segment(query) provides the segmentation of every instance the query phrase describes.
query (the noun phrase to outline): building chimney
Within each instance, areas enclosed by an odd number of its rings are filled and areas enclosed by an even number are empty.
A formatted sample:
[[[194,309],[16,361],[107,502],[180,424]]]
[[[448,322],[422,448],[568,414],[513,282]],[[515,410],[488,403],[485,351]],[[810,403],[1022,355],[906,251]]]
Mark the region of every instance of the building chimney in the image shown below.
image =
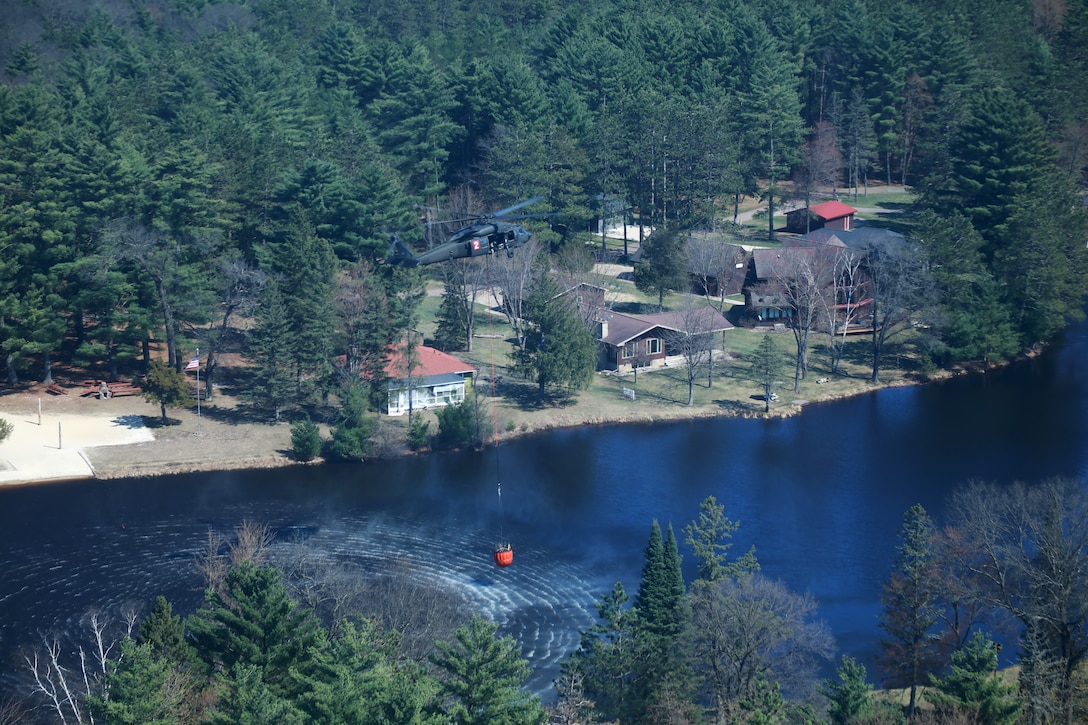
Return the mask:
[[[607,319],[602,319],[599,323],[599,338],[602,340],[606,338],[608,334],[608,324]]]

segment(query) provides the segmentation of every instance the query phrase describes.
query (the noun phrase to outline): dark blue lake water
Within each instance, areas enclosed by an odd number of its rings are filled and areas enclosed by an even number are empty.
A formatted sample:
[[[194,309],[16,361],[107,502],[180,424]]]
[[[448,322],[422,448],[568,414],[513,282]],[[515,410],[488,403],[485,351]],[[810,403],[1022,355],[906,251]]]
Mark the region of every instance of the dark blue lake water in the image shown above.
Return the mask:
[[[563,430],[501,445],[502,500],[497,496],[495,451],[434,456],[360,465],[191,475],[137,480],[56,484],[0,490],[0,681],[12,684],[21,649],[49,632],[72,632],[90,608],[118,612],[127,602],[147,606],[161,592],[185,610],[199,604],[199,580],[191,564],[210,527],[228,531],[244,519],[268,522],[285,542],[300,536],[323,550],[359,563],[398,559],[412,575],[453,589],[518,638],[536,669],[532,688],[545,692],[560,660],[577,645],[578,631],[593,623],[595,600],[619,580],[634,594],[652,519],[680,530],[698,515],[699,502],[713,494],[740,525],[733,552],[740,554],[753,544],[765,574],[816,597],[842,651],[870,663],[877,644],[880,582],[888,572],[903,511],[919,502],[939,521],[947,493],[970,479],[1036,481],[1054,475],[1088,476],[1088,374],[1081,362],[1088,356],[1088,326],[1077,325],[1045,355],[1009,368],[922,387],[890,389],[838,402],[808,406],[800,416],[773,421],[731,419]],[[506,571],[495,568],[489,555],[500,530],[515,545],[516,563]],[[684,564],[693,576],[694,561],[688,552]]]

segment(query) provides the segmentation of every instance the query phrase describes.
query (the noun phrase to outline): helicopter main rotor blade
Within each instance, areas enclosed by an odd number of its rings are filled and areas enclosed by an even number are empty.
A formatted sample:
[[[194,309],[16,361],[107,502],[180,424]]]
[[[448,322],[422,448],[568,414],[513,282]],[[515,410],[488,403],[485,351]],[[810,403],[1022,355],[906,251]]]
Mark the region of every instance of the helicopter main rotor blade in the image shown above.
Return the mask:
[[[553,213],[531,214],[515,216],[508,216],[513,212],[524,207],[536,203],[544,198],[538,196],[493,213],[476,215],[450,219],[438,219],[425,222],[426,226],[450,224],[454,225],[467,224],[465,225],[483,224],[493,220],[522,219],[556,215]]]
[[[494,213],[485,217],[486,218],[497,218],[504,217],[513,212],[524,207],[537,202],[541,200],[544,197],[539,196],[519,203]]]
[[[526,214],[521,215],[507,216],[501,217],[500,221],[511,221],[528,219],[545,218],[561,216],[560,212],[550,212],[548,213]]]

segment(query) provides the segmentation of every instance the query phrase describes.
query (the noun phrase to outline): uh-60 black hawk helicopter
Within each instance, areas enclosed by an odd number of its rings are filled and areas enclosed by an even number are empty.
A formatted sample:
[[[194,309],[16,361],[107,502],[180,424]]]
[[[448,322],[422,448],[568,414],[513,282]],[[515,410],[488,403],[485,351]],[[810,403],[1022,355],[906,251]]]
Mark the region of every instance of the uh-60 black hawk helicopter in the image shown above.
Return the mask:
[[[410,267],[432,264],[453,259],[468,258],[493,254],[498,251],[505,251],[512,256],[512,250],[529,242],[532,233],[511,221],[521,219],[548,216],[547,214],[534,214],[509,216],[515,211],[539,201],[543,197],[535,197],[489,215],[473,216],[473,223],[460,229],[452,234],[447,242],[423,254],[416,256],[394,235],[393,249],[387,261],[393,264]]]

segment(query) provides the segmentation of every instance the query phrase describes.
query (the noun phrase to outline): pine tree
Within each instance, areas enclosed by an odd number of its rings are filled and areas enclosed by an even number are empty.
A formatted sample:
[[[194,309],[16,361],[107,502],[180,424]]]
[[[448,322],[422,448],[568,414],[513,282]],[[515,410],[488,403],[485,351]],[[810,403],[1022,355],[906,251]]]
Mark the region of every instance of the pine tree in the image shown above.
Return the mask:
[[[692,549],[699,564],[699,575],[702,580],[713,582],[726,578],[734,579],[759,570],[754,544],[747,553],[732,562],[728,561],[728,552],[733,544],[727,542],[740,527],[740,521],[734,522],[724,515],[724,505],[718,504],[714,496],[708,496],[700,505],[699,519],[684,528],[685,541]]]
[[[938,216],[928,209],[919,217],[918,234],[928,254],[938,298],[937,302],[942,311],[941,339],[948,347],[950,360],[1001,360],[1010,357],[1020,348],[1008,308],[1000,298],[999,285],[985,265],[982,254],[983,239],[971,225],[969,220],[957,211],[948,216]]]
[[[299,607],[291,599],[279,571],[270,566],[258,566],[250,561],[244,561],[230,568],[222,592],[210,590],[206,593],[206,604],[187,620],[187,630],[200,659],[209,672],[223,673],[229,690],[241,698],[245,692],[266,693],[271,697],[293,702],[310,689],[309,679],[326,676],[327,644],[324,633],[310,611]]]
[[[939,604],[938,585],[935,577],[932,522],[922,506],[917,504],[906,511],[899,532],[900,543],[892,573],[885,585],[882,601],[885,608],[880,620],[880,626],[890,638],[881,641],[883,663],[890,685],[909,688],[908,718],[912,715],[916,705],[918,688],[928,681],[928,677],[940,664],[939,640],[932,630],[939,620]]]
[[[424,46],[419,43],[405,52],[392,52],[388,62],[388,72],[382,95],[367,107],[367,111],[380,129],[377,135],[379,143],[394,159],[395,165],[408,181],[408,189],[424,197],[434,196],[444,190],[443,171],[452,146],[464,130],[452,121],[451,114],[455,104],[451,88],[435,66]]]
[[[644,559],[639,588],[634,605],[639,615],[640,629],[655,634],[667,634],[672,616],[671,608],[674,603],[668,574],[663,537],[659,524],[655,518],[652,524],[649,540],[644,551]]]
[[[537,697],[523,692],[521,688],[530,671],[512,637],[496,637],[497,625],[488,622],[479,616],[474,616],[470,622],[455,631],[455,642],[436,641],[436,651],[432,658],[433,663],[445,673],[440,685],[442,694],[452,699],[453,704],[449,711],[455,721],[467,725],[495,725],[512,722],[541,725],[546,722],[547,716]]]
[[[109,671],[106,676],[104,694],[100,697],[92,697],[89,704],[92,713],[108,723],[152,725],[179,725],[185,721],[186,697],[194,694],[185,690],[177,691],[175,664],[168,659],[157,657],[150,643],[139,644],[127,638],[122,641],[118,659],[109,663]]]
[[[635,628],[636,644],[639,654],[636,667],[638,687],[634,699],[642,703],[639,721],[650,722],[666,701],[689,701],[692,688],[684,641],[690,617],[676,540],[671,525],[663,538],[659,523],[654,520],[645,552],[645,558],[639,590],[635,601],[636,621]]]
[[[207,720],[212,725],[260,725],[264,723],[275,723],[285,725],[305,725],[309,722],[304,713],[288,698],[278,692],[264,680],[260,666],[237,662],[219,676],[222,694]]]
[[[751,373],[753,378],[759,385],[763,391],[763,396],[765,403],[765,412],[769,412],[769,406],[772,396],[771,388],[777,383],[785,362],[784,357],[770,334],[765,334],[753,356]]]
[[[288,212],[291,219],[260,252],[263,267],[277,278],[277,284],[289,330],[284,351],[292,364],[296,398],[302,399],[305,384],[314,381],[325,382],[328,367],[331,363],[334,325],[333,281],[336,268],[336,259],[329,241],[319,236],[303,211],[296,208]]]
[[[280,421],[280,413],[290,396],[292,388],[292,366],[290,322],[285,305],[277,284],[273,282],[266,286],[257,314],[256,325],[252,331],[244,352],[244,357],[253,363],[254,378],[248,393],[263,406],[273,410],[276,422]]]
[[[166,411],[167,407],[177,407],[188,406],[193,402],[189,392],[188,381],[184,373],[179,373],[160,360],[153,360],[143,385],[143,396],[147,402],[160,404],[161,420],[164,425],[168,422]]]
[[[639,261],[635,268],[635,285],[641,292],[657,295],[659,311],[664,309],[664,295],[670,292],[684,289],[688,283],[687,266],[687,250],[682,236],[677,228],[656,229],[641,247]]]
[[[951,660],[951,671],[942,678],[931,675],[931,683],[934,689],[927,691],[926,700],[932,704],[936,711],[950,717],[963,717],[989,725],[1012,725],[1019,720],[1020,706],[1015,685],[1005,684],[998,672],[998,657],[995,644],[989,636],[980,631],[976,631],[964,648],[953,653]]]
[[[444,292],[439,310],[434,340],[435,348],[448,352],[468,349],[468,312],[466,308],[469,303],[466,298],[464,266],[453,262],[443,265]]]
[[[374,419],[368,415],[368,401],[362,384],[356,380],[346,380],[341,388],[341,412],[332,436],[327,447],[327,456],[333,460],[344,461],[362,461],[370,455],[372,437],[374,429]]]
[[[803,132],[799,93],[799,71],[793,60],[760,19],[749,16],[744,18],[740,35],[747,76],[743,79],[739,94],[742,110],[738,115],[747,160],[753,176],[767,178],[768,220],[769,239],[775,240],[774,214],[775,198],[781,194],[777,183],[788,176],[788,169],[800,156]]]
[[[582,682],[585,696],[594,702],[596,712],[606,719],[624,720],[628,713],[637,712],[639,691],[636,676],[641,653],[636,638],[636,612],[627,606],[629,598],[622,584],[617,582],[610,593],[601,597],[597,603],[597,614],[601,622],[582,632],[579,647],[562,665],[565,677]]]
[[[1030,191],[1044,178],[1053,161],[1053,153],[1047,141],[1043,124],[1033,109],[1004,87],[985,88],[972,102],[970,118],[961,126],[951,149],[951,177],[943,187],[935,190],[930,198],[937,211],[947,213],[959,208],[987,242],[982,251],[989,264],[1000,251],[1013,247],[1021,241],[1009,235],[1009,222],[1016,209],[1016,198]]]
[[[540,395],[544,396],[547,389],[553,386],[571,394],[587,385],[596,367],[597,351],[596,342],[566,296],[560,295],[558,283],[550,276],[541,276],[533,285],[525,302],[525,319],[531,324],[526,333],[524,345],[517,352],[519,369],[536,377]]]
[[[148,644],[156,657],[167,659],[179,664],[187,664],[191,658],[192,653],[189,645],[185,638],[184,626],[180,617],[173,614],[172,605],[161,595],[156,598],[152,611],[141,624],[136,642],[141,645]]]
[[[866,667],[851,657],[843,655],[837,671],[838,681],[825,680],[819,691],[830,700],[829,718],[832,725],[852,725],[863,720],[873,709],[872,695],[873,687],[867,681]]]
[[[439,687],[437,680],[427,672],[421,664],[402,657],[401,636],[398,632],[386,629],[371,619],[342,621],[331,644],[333,677],[328,683],[318,683],[306,708],[313,722],[369,723],[384,722],[411,725],[437,724],[444,717],[438,697]]]
[[[1063,329],[1068,322],[1084,319],[1084,304],[1088,296],[1088,264],[1082,242],[1088,235],[1088,217],[1081,197],[1059,172],[1052,172],[1037,181],[1029,191],[1018,197],[1008,223],[1009,235],[1015,242],[997,252],[993,263],[994,273],[1004,292],[1004,301],[1011,314],[1022,347],[1027,347],[1041,340],[1049,339]]]

